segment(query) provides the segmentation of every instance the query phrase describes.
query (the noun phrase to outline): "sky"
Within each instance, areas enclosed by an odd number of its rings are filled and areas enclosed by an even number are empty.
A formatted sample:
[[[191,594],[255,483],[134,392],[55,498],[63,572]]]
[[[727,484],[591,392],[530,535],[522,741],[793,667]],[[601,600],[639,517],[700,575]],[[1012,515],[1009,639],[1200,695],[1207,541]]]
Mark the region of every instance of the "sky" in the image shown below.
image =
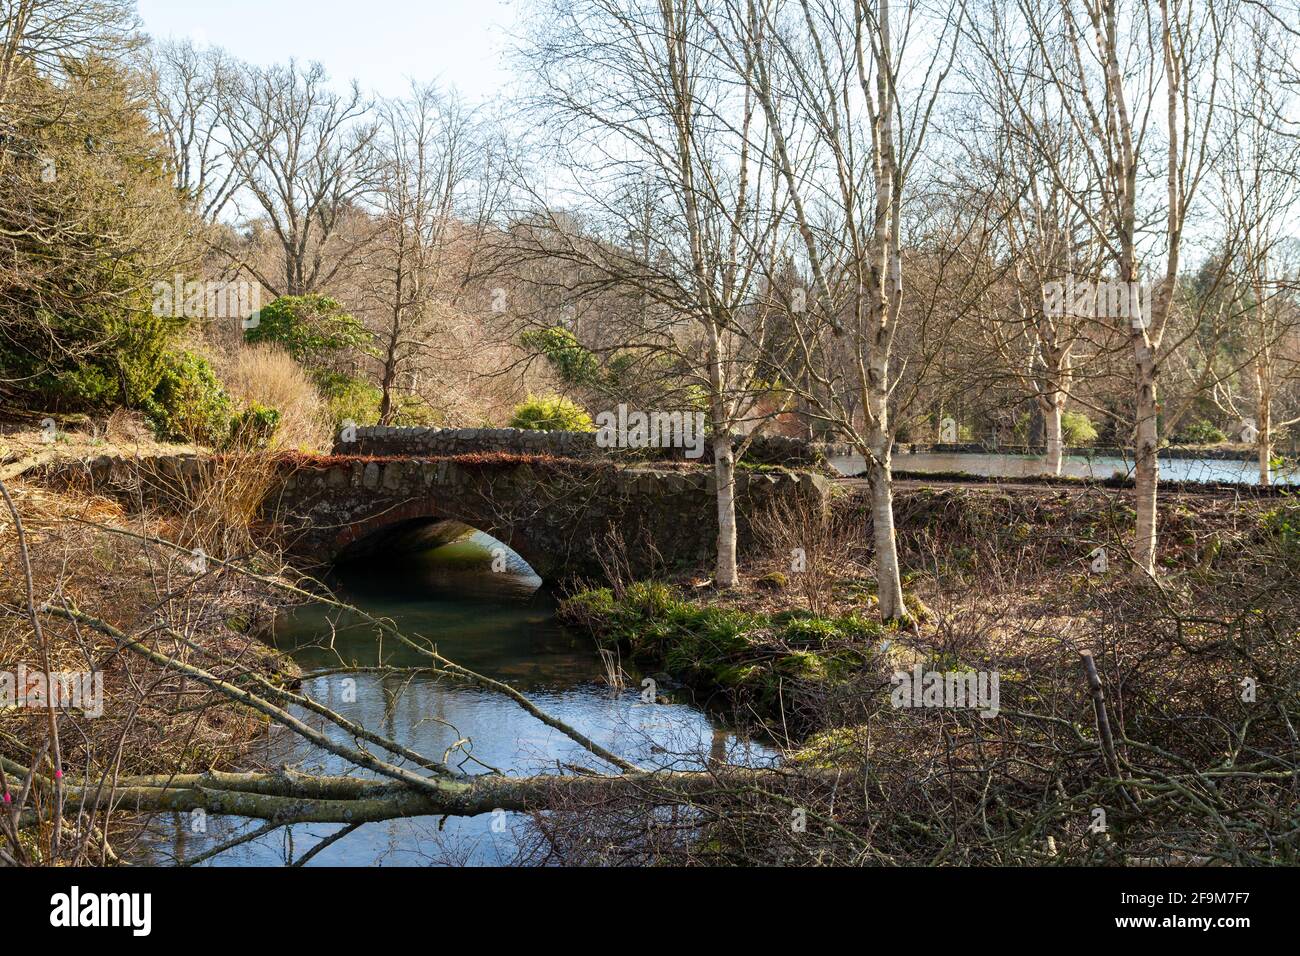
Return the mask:
[[[363,89],[386,96],[404,93],[411,79],[452,87],[472,101],[489,100],[511,81],[503,56],[511,42],[522,0],[137,0],[138,9],[147,31],[157,39],[188,37],[200,45],[218,45],[240,58],[263,66],[297,57],[299,61],[319,60],[339,86],[357,78]]]

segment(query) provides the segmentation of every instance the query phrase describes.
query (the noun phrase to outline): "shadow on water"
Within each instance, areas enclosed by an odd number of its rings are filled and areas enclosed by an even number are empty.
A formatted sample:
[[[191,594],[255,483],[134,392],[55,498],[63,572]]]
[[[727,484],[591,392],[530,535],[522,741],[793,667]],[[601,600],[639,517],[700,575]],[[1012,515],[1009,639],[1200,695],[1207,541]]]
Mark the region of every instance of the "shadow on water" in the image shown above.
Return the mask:
[[[406,633],[428,638],[450,659],[515,687],[546,711],[571,724],[607,748],[646,767],[702,768],[708,758],[762,764],[774,758],[767,746],[737,737],[697,707],[683,703],[644,704],[639,695],[639,674],[629,674],[628,689],[617,693],[604,682],[604,669],[590,637],[563,628],[555,618],[556,599],[524,562],[494,539],[475,530],[416,555],[372,553],[339,568],[332,583],[340,597],[373,615],[389,617]],[[464,773],[554,773],[558,764],[573,763],[608,770],[578,746],[501,695],[425,674],[336,673],[340,666],[409,668],[425,664],[420,654],[390,639],[384,641],[364,622],[318,605],[297,608],[276,622],[274,644],[294,657],[305,672],[302,692],[355,721],[436,759],[446,758]],[[416,818],[368,824],[314,856],[309,865],[501,864],[515,862],[527,840],[526,817],[498,812],[473,818]],[[194,856],[261,825],[243,818],[213,817],[198,821],[181,814],[157,817],[146,832],[144,861],[162,863]],[[338,825],[306,824],[282,828],[220,854],[209,865],[284,865],[339,829]],[[263,763],[325,773],[361,773],[349,763],[273,727],[257,753]],[[349,747],[356,743],[314,714],[296,713]]]

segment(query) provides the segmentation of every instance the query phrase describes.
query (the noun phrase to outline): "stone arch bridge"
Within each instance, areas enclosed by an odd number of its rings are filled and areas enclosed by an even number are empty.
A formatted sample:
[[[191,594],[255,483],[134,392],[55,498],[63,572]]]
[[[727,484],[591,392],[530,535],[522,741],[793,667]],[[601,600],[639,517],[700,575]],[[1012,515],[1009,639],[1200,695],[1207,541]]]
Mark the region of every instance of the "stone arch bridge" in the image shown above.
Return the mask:
[[[618,552],[628,572],[641,576],[658,570],[708,565],[715,553],[717,525],[713,469],[699,466],[627,464],[601,459],[496,452],[442,456],[270,456],[255,465],[245,455],[230,461],[184,455],[136,459],[109,457],[62,463],[47,470],[66,480],[82,481],[102,492],[119,492],[124,499],[183,509],[198,487],[222,481],[222,467],[264,467],[270,470],[262,514],[277,526],[290,559],[305,569],[320,568],[340,560],[409,549],[423,530],[452,521],[486,532],[511,547],[544,578],[603,576],[604,559]],[[738,543],[742,558],[759,556],[765,546],[758,527],[772,508],[827,508],[830,482],[812,472],[741,469],[736,480]]]

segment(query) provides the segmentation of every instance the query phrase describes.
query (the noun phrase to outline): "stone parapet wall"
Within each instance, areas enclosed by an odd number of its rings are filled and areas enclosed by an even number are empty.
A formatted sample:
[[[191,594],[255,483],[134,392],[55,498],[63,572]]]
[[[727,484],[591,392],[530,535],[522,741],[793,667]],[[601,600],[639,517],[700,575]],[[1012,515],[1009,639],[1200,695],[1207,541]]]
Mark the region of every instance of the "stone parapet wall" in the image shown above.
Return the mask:
[[[381,457],[377,456],[267,457],[265,462],[242,459],[238,466],[269,468],[263,514],[292,559],[302,568],[322,568],[362,546],[381,553],[403,530],[440,521],[456,521],[483,531],[512,547],[544,578],[601,577],[615,549],[625,570],[639,577],[670,569],[709,568],[717,550],[716,482],[712,469],[627,465],[596,457],[586,459],[498,454],[486,456],[481,452],[466,456]],[[62,461],[43,470],[44,480],[117,496],[127,505],[187,511],[214,476],[214,459],[190,455],[126,458],[107,456]],[[742,557],[760,557],[768,547],[760,528],[772,508],[827,509],[831,482],[811,472],[741,472],[736,475],[738,546]]]
[[[373,426],[357,428],[350,442],[341,438],[334,446],[335,454],[379,456],[449,456],[486,453],[542,454],[565,458],[610,458],[624,461],[689,460],[681,448],[615,449],[599,447],[593,432],[543,431],[509,428],[438,428]],[[795,438],[761,435],[753,439],[743,459],[754,464],[795,467],[815,467],[825,463],[822,446]],[[713,460],[711,448],[707,441],[701,463]]]

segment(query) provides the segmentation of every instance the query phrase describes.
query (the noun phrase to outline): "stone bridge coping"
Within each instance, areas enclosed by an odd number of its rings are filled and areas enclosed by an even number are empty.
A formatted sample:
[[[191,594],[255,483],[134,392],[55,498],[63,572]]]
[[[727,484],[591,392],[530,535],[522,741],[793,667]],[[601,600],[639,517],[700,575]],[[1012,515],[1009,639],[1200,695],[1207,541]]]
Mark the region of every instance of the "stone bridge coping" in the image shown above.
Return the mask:
[[[400,455],[422,450],[450,453],[484,451],[544,452],[564,456],[608,455],[612,457],[685,457],[681,448],[607,449],[596,446],[596,432],[544,431],[514,428],[450,428],[407,426],[367,426],[356,428],[351,441],[337,440],[334,449],[336,454]],[[828,456],[845,453],[846,446],[808,441],[798,438],[775,435],[760,435],[752,439],[745,460],[765,464],[803,466],[820,464]],[[704,458],[711,458],[711,450],[706,442]],[[746,437],[737,435],[736,442]]]
[[[316,487],[399,490],[409,483],[422,481],[424,487],[454,483],[458,472],[467,474],[501,467],[498,463],[483,464],[454,457],[431,458],[413,455],[409,456],[389,456],[389,460],[361,457],[351,460],[323,459],[318,462],[303,460],[285,478],[284,491],[292,491],[309,483]],[[631,464],[616,468],[613,475],[622,487],[630,489],[638,485],[650,494],[657,488],[695,489],[706,490],[711,494],[716,490],[716,474],[710,469],[687,470],[657,468],[650,464]],[[826,477],[809,471],[760,472],[741,469],[734,474],[737,493],[743,493],[753,486],[772,487],[788,484],[822,494],[827,492],[831,483]],[[164,471],[184,472],[184,468],[163,466]]]

